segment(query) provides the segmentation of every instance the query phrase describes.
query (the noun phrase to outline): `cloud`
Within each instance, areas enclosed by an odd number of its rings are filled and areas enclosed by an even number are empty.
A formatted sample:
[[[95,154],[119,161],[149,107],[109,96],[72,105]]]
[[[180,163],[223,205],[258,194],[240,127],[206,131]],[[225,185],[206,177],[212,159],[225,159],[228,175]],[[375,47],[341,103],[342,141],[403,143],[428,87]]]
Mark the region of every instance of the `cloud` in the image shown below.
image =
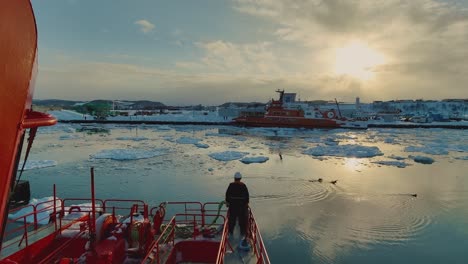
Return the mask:
[[[134,22],[135,25],[139,25],[140,27],[140,31],[146,34],[150,33],[154,28],[156,26],[147,20],[139,20]]]
[[[360,82],[361,89],[369,95],[382,98],[436,96],[440,98],[451,97],[466,97],[465,85],[468,78],[464,73],[468,72],[468,31],[468,9],[466,3],[451,1],[419,0],[409,1],[389,0],[385,1],[363,0],[350,1],[334,0],[293,0],[289,1],[275,0],[235,0],[233,6],[235,10],[270,22],[277,28],[270,33],[280,43],[293,44],[313,54],[308,60],[313,60],[316,64],[317,82],[336,83],[340,76],[331,76],[327,68],[334,51],[342,45],[352,40],[358,40],[383,53],[387,59],[385,63],[373,69],[377,78],[371,82]],[[303,58],[297,56],[297,60],[307,63]]]
[[[266,42],[238,44],[221,40],[206,42],[198,42],[194,44],[204,53],[199,61],[183,61],[175,63],[177,66],[188,69],[201,70],[205,72],[218,73],[228,73],[239,76],[257,76],[279,74],[284,71],[281,67],[280,61],[274,52],[274,48],[270,43]]]

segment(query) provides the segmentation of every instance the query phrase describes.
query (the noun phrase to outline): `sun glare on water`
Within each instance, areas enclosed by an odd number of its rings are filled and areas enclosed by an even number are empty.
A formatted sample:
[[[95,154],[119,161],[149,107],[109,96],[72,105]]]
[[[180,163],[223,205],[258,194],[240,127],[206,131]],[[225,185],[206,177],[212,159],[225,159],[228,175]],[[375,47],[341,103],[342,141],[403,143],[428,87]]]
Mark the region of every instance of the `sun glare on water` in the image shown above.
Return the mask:
[[[371,79],[374,75],[374,67],[375,67],[384,63],[385,59],[384,55],[370,48],[367,44],[358,41],[354,41],[336,50],[335,68],[334,68],[335,74],[342,75],[348,75],[358,79],[365,80]]]

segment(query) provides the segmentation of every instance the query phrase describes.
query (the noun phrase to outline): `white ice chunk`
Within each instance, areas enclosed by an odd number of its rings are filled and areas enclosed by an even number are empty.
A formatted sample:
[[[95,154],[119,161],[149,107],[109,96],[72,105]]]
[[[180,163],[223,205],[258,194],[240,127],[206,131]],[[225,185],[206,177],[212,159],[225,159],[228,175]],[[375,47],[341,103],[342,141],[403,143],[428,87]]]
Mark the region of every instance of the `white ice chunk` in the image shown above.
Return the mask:
[[[72,133],[76,132],[76,129],[71,127],[65,127],[64,126],[63,131],[68,133]]]
[[[226,151],[222,152],[214,153],[209,154],[210,157],[217,160],[222,161],[226,161],[237,160],[242,158],[249,153],[245,152],[231,151]]]
[[[395,166],[399,168],[404,168],[411,164],[404,163],[406,162],[396,161],[374,161],[376,162],[371,162],[373,163],[382,165],[391,166]]]
[[[199,148],[209,148],[209,145],[202,143],[198,142],[198,143],[193,144]]]
[[[176,142],[180,144],[195,144],[199,142],[200,140],[201,139],[186,137],[182,137],[176,140]]]
[[[148,140],[148,138],[144,137],[135,137],[123,136],[121,137],[117,137],[116,140],[126,140],[139,141]]]
[[[429,145],[425,146],[408,146],[403,150],[406,152],[419,152],[427,154],[436,155],[446,155],[449,153],[445,146]]]
[[[320,138],[305,138],[304,141],[311,143],[318,143],[322,142],[322,139]]]
[[[166,125],[159,125],[161,126],[157,126],[156,129],[158,130],[165,131],[172,130],[172,128]]]
[[[314,156],[327,156],[350,157],[363,158],[370,157],[379,156],[383,154],[378,147],[372,146],[371,147],[358,145],[353,145],[349,144],[347,145],[325,146],[318,146],[304,151],[303,153]]]
[[[269,160],[269,158],[264,156],[259,156],[255,157],[245,157],[242,159],[240,161],[245,164],[258,163],[263,163]]]
[[[93,158],[98,159],[102,159],[125,160],[133,160],[151,158],[157,156],[166,155],[167,153],[166,149],[143,150],[141,149],[109,149],[107,150],[103,150],[91,156]]]
[[[65,135],[61,135],[59,138],[61,140],[76,139],[80,138],[80,136],[76,134],[69,134]]]
[[[51,160],[27,160],[24,170],[28,170],[41,168],[50,167],[56,166],[58,164],[57,161]],[[23,161],[21,161],[18,167],[18,171],[19,170],[21,169],[23,165]]]
[[[387,157],[393,159],[398,160],[403,160],[407,158],[400,156],[391,155]]]

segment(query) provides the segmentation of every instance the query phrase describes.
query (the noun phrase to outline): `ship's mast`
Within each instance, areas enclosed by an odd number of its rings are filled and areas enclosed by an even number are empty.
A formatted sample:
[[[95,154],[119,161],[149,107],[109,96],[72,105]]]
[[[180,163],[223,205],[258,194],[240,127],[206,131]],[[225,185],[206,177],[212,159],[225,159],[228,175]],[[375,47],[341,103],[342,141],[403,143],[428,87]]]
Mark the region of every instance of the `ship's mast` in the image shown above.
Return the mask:
[[[282,90],[278,89],[276,92],[280,94],[280,96],[279,100],[282,104],[283,103],[284,89]]]

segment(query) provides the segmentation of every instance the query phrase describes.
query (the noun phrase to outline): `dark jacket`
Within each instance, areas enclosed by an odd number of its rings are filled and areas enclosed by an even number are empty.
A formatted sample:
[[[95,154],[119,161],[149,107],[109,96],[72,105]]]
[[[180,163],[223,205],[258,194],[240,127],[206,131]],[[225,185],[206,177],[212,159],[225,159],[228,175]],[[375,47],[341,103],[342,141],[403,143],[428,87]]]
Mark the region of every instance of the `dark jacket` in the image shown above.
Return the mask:
[[[246,206],[249,202],[249,193],[246,185],[242,182],[238,181],[238,182],[231,182],[226,192],[226,202],[227,202],[229,206]]]

